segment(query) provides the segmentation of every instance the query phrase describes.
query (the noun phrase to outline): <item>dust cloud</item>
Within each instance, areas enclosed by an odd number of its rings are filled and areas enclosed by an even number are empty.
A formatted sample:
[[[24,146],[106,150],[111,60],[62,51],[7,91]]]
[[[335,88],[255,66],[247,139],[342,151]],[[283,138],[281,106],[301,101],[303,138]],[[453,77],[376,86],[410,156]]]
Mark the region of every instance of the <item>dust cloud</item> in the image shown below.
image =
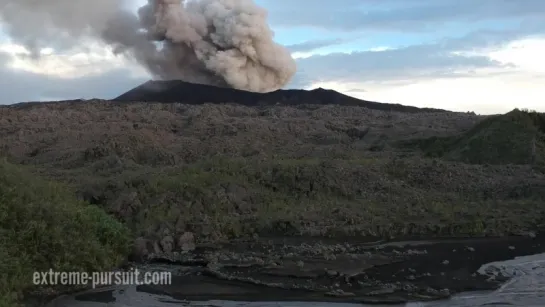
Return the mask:
[[[0,0],[0,22],[13,41],[26,47],[34,57],[40,57],[40,49],[52,47],[57,50],[83,44],[84,39],[97,38],[111,46],[115,53],[133,58],[147,69],[155,78],[165,80],[181,79],[185,81],[229,87],[257,92],[267,92],[281,88],[288,83],[296,71],[296,64],[288,50],[274,41],[274,35],[267,23],[267,11],[249,0],[150,0],[134,14],[129,9],[133,5],[130,0]]]

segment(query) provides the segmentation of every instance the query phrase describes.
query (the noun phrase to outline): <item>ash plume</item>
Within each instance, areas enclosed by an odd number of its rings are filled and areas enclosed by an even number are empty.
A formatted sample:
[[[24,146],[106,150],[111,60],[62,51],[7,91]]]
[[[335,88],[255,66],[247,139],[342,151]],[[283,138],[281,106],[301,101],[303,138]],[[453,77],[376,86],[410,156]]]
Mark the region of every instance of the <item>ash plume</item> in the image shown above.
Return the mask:
[[[113,48],[114,52],[133,58],[146,68],[155,78],[166,80],[179,79],[184,81],[228,87],[257,92],[266,92],[282,88],[296,72],[296,65],[288,50],[273,41],[273,33],[267,23],[267,11],[248,0],[150,0],[134,14],[127,10],[132,1],[126,0],[0,0],[0,21],[14,41],[27,47],[36,58],[42,48],[51,47],[58,50],[81,44],[84,38],[99,38]]]

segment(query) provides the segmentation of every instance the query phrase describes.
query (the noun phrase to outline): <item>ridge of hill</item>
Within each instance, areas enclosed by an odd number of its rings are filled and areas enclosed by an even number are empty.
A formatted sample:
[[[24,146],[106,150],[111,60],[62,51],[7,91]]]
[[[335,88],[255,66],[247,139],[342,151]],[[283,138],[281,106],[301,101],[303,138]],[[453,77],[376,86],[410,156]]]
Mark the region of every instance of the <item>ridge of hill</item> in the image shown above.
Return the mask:
[[[491,116],[483,120],[466,132],[457,136],[437,137],[401,142],[406,145],[419,147],[427,156],[446,158],[450,160],[475,164],[539,164],[545,162],[545,113],[515,109],[509,113]]]
[[[449,112],[445,110],[428,108],[421,108],[396,104],[384,103],[362,100],[331,90],[321,88],[310,90],[292,89],[275,91],[267,93],[258,93],[240,90],[186,82],[178,80],[168,81],[149,81],[113,99],[113,101],[129,102],[133,101],[146,102],[158,102],[169,103],[178,102],[186,104],[221,103],[234,103],[249,106],[282,105],[289,105],[316,104],[321,105],[330,104],[346,106],[358,106],[376,110],[405,112],[409,113],[430,112]]]

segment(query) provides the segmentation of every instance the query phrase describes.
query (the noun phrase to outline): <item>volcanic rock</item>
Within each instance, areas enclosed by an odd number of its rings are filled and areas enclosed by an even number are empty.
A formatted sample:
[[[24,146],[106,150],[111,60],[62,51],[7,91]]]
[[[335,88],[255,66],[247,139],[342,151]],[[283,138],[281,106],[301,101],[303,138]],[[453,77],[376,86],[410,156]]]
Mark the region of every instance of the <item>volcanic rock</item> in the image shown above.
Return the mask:
[[[428,112],[448,112],[440,109],[420,108],[398,104],[382,103],[362,100],[331,90],[320,88],[312,90],[303,90],[297,89],[281,90],[265,93],[258,93],[240,90],[186,82],[178,80],[168,81],[149,81],[113,99],[113,101],[126,102],[153,102],[195,104],[213,103],[217,104],[224,103],[233,103],[248,106],[295,105],[315,104],[319,105],[332,104],[346,106],[359,106],[377,110],[405,112],[409,113]]]

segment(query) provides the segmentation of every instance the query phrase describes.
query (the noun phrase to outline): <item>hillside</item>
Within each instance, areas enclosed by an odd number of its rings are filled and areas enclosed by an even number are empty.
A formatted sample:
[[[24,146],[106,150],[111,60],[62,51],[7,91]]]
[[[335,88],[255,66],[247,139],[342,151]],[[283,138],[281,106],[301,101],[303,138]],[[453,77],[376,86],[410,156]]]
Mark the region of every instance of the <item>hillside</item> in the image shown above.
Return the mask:
[[[515,111],[504,115],[483,117],[465,113],[445,112],[404,112],[377,110],[365,107],[315,104],[247,106],[236,104],[195,104],[90,100],[23,104],[0,107],[0,153],[9,163],[0,164],[0,192],[6,188],[24,198],[8,198],[0,194],[3,240],[5,262],[0,264],[4,279],[0,279],[0,295],[26,286],[11,268],[13,263],[30,255],[56,260],[59,266],[102,268],[110,267],[127,253],[125,228],[129,229],[133,246],[131,259],[139,260],[157,257],[171,257],[186,246],[188,234],[199,244],[237,239],[304,236],[381,239],[503,236],[541,231],[545,225],[545,168],[538,163],[543,156],[543,114]],[[49,248],[31,249],[45,242],[61,247],[68,243],[61,234],[87,232],[64,249],[71,254],[92,253],[103,247],[108,253],[95,257],[99,263],[88,263],[85,256],[64,264]],[[45,263],[39,262],[21,262],[21,267],[40,269]],[[30,248],[22,254],[13,248],[26,245]],[[26,175],[18,175],[17,167],[25,168]],[[101,210],[105,211],[124,225],[119,224]],[[37,180],[38,175],[54,183]]]
[[[543,218],[541,202],[545,197],[545,176],[531,164],[490,166],[427,158],[415,150],[398,150],[396,143],[402,140],[436,137],[466,139],[482,126],[505,127],[489,123],[494,117],[484,118],[469,114],[448,112],[434,113],[413,113],[382,111],[350,106],[318,105],[252,107],[236,105],[157,103],[116,104],[109,101],[87,101],[29,105],[24,108],[16,106],[0,108],[0,150],[11,162],[31,166],[41,175],[70,184],[81,198],[102,207],[129,225],[135,235],[160,242],[166,233],[177,236],[187,231],[193,231],[199,240],[206,241],[268,233],[314,234],[331,235],[335,233],[396,236],[411,234],[460,235],[469,233],[494,234],[520,231],[540,224]],[[494,135],[488,146],[500,152],[502,148],[493,148],[503,140]]]
[[[316,104],[320,105],[329,104],[333,104],[343,106],[356,106],[365,107],[369,109],[404,112],[446,112],[445,110],[433,109],[374,102],[361,100],[330,90],[320,88],[308,91],[306,90],[279,90],[268,93],[257,93],[229,88],[223,88],[200,84],[195,84],[176,80],[171,81],[149,81],[113,99],[114,101],[131,102],[175,102],[187,104],[220,103],[234,103],[249,106],[269,106],[278,104],[283,105],[293,106],[305,104]]]
[[[455,161],[478,164],[543,164],[545,160],[545,114],[541,113],[514,110],[506,114],[489,117],[478,124],[468,131],[458,136],[436,137],[420,140],[405,142],[406,146],[417,145],[427,156],[440,157]]]

